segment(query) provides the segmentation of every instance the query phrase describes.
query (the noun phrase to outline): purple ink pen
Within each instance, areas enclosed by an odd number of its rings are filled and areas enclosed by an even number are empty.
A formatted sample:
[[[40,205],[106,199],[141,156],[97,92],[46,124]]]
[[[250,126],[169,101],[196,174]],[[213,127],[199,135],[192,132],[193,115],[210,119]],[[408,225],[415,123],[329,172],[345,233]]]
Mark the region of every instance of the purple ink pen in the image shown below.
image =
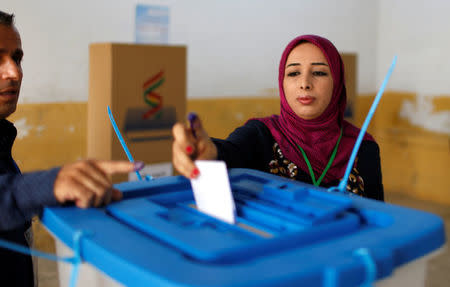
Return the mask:
[[[194,122],[197,118],[198,117],[196,113],[192,112],[190,114],[189,112],[188,118],[189,124],[190,122],[190,127],[194,137],[196,138],[196,135],[194,127]]]

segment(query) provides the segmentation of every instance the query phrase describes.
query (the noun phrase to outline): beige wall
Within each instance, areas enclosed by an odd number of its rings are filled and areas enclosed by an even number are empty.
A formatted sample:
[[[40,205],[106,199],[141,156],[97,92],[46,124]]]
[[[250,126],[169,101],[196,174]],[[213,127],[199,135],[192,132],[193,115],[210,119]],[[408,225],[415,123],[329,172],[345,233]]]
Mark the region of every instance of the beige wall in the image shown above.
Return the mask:
[[[398,116],[402,101],[406,99],[414,99],[415,95],[411,93],[386,92],[374,117],[369,129],[380,145],[382,162],[383,180],[386,192],[397,192],[408,193],[417,198],[450,205],[450,136],[427,131],[421,128],[413,126]],[[11,117],[20,131],[13,150],[14,157],[23,171],[43,169],[73,161],[86,156],[86,121],[87,103],[67,103],[53,104],[20,104],[16,113]],[[188,100],[187,110],[198,112],[211,136],[222,138],[226,136],[249,118],[266,116],[279,112],[279,102],[277,97],[243,97],[245,98],[203,99]],[[356,97],[355,106],[356,112],[353,122],[360,127],[371,105],[374,95]],[[449,110],[450,106],[450,97],[434,98],[435,111]]]
[[[86,142],[87,103],[82,103],[67,102],[63,103],[29,104],[19,104],[17,110],[9,119],[14,122],[18,130],[18,136],[14,145],[13,151],[13,155],[22,171],[27,171],[41,169],[45,169],[71,162],[86,156]]]
[[[370,130],[380,145],[383,177],[383,183],[387,192],[396,192],[407,193],[417,198],[443,204],[450,205],[450,135],[428,131],[420,127],[411,125],[408,121],[400,117],[399,113],[402,104],[405,100],[414,101],[416,94],[405,92],[385,92],[372,122]],[[355,121],[360,127],[375,95],[370,95],[366,97],[359,97],[358,104],[358,113]],[[433,98],[434,112],[450,110],[450,97],[443,96]]]

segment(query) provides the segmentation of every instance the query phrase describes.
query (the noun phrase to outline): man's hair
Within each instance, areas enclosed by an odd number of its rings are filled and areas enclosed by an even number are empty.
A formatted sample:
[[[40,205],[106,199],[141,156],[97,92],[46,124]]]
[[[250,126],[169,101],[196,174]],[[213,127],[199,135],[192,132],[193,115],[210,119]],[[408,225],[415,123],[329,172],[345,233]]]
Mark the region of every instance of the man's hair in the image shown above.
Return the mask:
[[[0,25],[11,26],[13,25],[14,21],[14,14],[9,14],[4,12],[0,10]]]

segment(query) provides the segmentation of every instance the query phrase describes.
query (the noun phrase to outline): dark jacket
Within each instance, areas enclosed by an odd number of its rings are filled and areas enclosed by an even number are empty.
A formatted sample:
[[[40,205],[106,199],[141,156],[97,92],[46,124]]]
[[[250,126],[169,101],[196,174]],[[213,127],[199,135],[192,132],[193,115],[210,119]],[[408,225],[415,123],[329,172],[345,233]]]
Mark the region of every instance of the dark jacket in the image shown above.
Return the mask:
[[[59,170],[59,168],[44,171],[21,174],[19,169],[13,159],[11,153],[12,146],[17,134],[15,127],[11,123],[6,120],[0,120],[0,239],[8,241],[28,247],[27,237],[30,239],[31,233],[30,229],[32,216],[41,215],[44,205],[56,205],[57,202],[53,194],[53,184]],[[0,286],[34,286],[34,281],[31,257],[27,255],[23,255],[0,247]]]

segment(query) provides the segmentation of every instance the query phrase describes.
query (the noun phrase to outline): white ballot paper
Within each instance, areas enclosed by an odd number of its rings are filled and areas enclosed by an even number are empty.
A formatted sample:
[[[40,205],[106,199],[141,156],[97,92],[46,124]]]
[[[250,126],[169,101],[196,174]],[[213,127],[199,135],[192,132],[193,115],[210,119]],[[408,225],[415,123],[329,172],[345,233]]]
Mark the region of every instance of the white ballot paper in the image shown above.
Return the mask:
[[[207,214],[234,225],[235,221],[235,206],[231,191],[226,164],[222,161],[198,160],[195,163],[201,174],[195,179],[191,179],[191,183],[196,203],[197,209]]]

